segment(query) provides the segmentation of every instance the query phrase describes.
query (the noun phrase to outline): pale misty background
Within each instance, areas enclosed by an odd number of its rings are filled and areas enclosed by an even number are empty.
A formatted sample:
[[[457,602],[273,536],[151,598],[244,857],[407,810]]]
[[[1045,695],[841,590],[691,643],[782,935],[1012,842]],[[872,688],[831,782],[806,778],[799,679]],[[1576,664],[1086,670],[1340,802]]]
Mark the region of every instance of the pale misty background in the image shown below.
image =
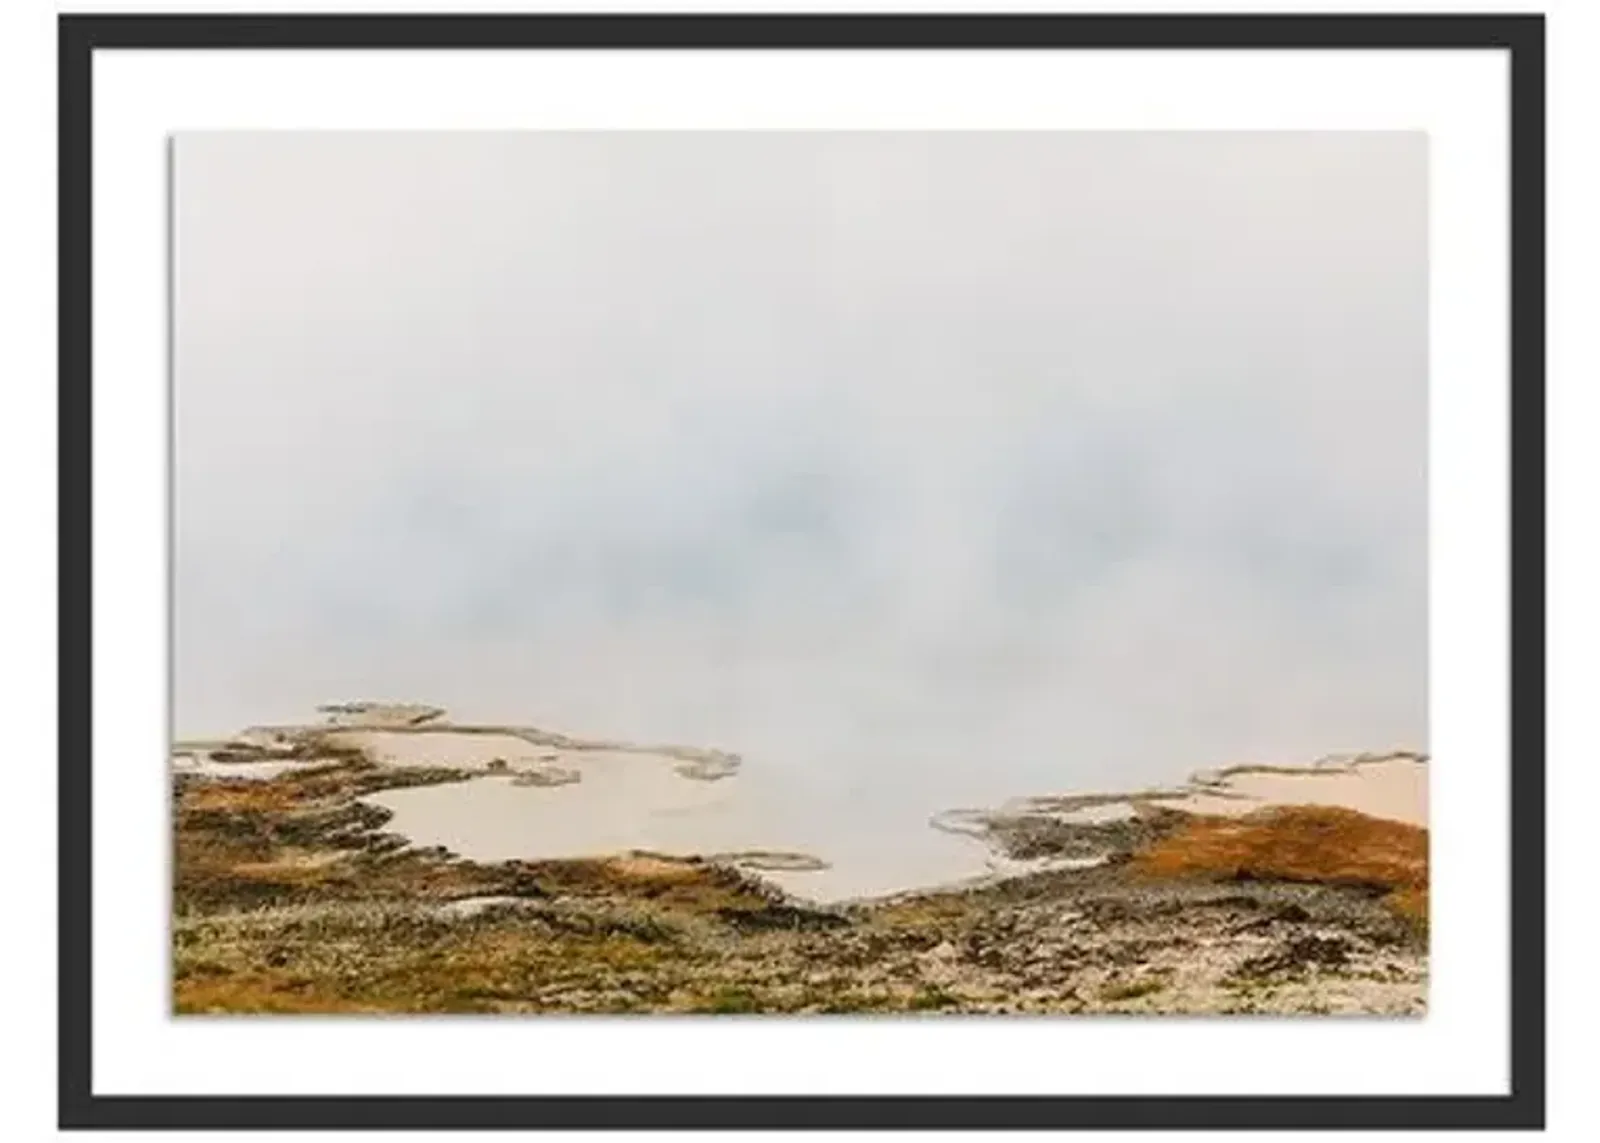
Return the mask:
[[[175,141],[175,726],[184,735],[305,716],[321,700],[389,698],[439,702],[458,716],[535,723],[571,733],[723,746],[745,754],[748,767],[865,812],[908,797],[917,811],[1034,792],[1130,786],[1236,760],[1304,761],[1328,751],[1426,744],[1426,140],[1421,134],[370,134],[184,134]]]

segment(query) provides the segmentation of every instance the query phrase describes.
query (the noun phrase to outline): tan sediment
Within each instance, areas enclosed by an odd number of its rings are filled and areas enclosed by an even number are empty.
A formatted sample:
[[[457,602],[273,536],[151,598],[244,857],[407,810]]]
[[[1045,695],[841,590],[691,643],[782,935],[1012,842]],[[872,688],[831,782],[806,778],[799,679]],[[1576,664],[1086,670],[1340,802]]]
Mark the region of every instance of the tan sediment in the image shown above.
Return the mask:
[[[385,766],[446,767],[472,771],[527,773],[531,784],[556,785],[582,778],[572,767],[548,764],[577,761],[591,754],[629,754],[658,759],[682,777],[710,783],[734,775],[742,764],[739,756],[722,750],[673,744],[640,744],[613,740],[581,738],[528,725],[456,723],[445,718],[445,709],[422,704],[359,702],[320,706],[325,722],[252,726],[227,739],[176,741],[170,748],[174,767],[212,773],[215,766],[304,762],[354,756]]]
[[[685,884],[694,882],[701,876],[698,866],[682,861],[646,854],[635,853],[611,860],[610,867],[620,878],[648,881],[656,883]]]
[[[764,850],[747,850],[707,855],[707,860],[722,863],[753,872],[773,873],[794,872],[819,872],[830,868],[829,863],[809,854],[804,853]]]
[[[940,829],[983,835],[996,819],[1027,816],[1048,817],[1063,823],[1104,821],[1145,812],[1173,811],[1209,816],[1238,816],[1277,806],[1310,805],[1341,807],[1377,818],[1427,826],[1429,756],[1412,750],[1329,757],[1307,765],[1242,764],[1196,773],[1184,785],[1133,791],[1019,797],[993,810],[951,810],[934,822]]]
[[[1244,765],[1197,776],[1188,792],[1175,799],[1153,798],[1151,803],[1196,814],[1234,816],[1277,806],[1313,805],[1346,808],[1372,817],[1426,827],[1428,819],[1428,757],[1408,751],[1379,755],[1362,755],[1346,759],[1332,759],[1307,767]]]

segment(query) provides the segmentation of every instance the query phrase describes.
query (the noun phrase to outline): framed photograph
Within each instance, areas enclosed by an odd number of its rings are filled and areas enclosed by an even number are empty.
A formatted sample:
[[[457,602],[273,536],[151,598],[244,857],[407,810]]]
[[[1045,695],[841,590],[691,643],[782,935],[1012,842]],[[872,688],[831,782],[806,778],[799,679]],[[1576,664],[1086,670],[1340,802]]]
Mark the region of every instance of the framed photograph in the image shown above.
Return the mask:
[[[1537,1127],[1544,1121],[1543,688],[1544,25],[1538,16],[182,16],[61,17],[61,1122],[64,1127],[959,1128]]]

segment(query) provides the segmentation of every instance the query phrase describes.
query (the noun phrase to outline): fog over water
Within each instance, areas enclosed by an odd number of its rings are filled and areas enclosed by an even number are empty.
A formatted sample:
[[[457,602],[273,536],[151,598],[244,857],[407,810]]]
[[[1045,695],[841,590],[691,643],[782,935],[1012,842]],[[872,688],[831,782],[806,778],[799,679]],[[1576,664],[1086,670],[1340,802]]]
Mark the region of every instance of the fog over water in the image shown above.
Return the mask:
[[[1327,751],[1426,745],[1426,139],[1414,134],[226,134],[183,134],[176,140],[175,713],[179,734],[225,732],[341,698],[419,699],[483,721],[525,722],[582,735],[718,746],[739,752],[777,807],[827,806],[847,826],[1023,794],[1136,785],[1235,760],[1303,761]]]

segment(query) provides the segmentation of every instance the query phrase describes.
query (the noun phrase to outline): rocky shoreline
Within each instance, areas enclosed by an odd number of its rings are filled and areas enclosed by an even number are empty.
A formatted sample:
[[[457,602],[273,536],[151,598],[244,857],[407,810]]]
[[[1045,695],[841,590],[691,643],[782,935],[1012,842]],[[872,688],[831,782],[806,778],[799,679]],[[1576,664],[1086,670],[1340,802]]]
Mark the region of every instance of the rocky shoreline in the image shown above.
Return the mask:
[[[935,826],[978,835],[997,852],[1001,873],[959,886],[821,906],[782,891],[760,874],[817,860],[805,854],[751,851],[695,856],[633,851],[595,858],[474,862],[387,831],[389,812],[364,800],[385,790],[544,773],[540,751],[635,750],[661,756],[703,782],[732,776],[740,759],[718,751],[589,742],[525,727],[453,727],[436,708],[345,703],[320,724],[270,728],[211,743],[174,746],[174,1008],[179,1012],[1191,1013],[1422,1014],[1427,986],[1427,829],[1333,804],[1273,805],[1229,785],[1260,766],[1224,771],[1177,791],[1022,800],[995,810],[951,812]],[[382,760],[360,734],[509,734],[531,747],[527,758],[478,757],[466,765]],[[1342,759],[1321,769],[1326,777],[1399,773],[1427,762],[1417,754]],[[1190,802],[1199,789],[1226,802],[1227,814]],[[1268,768],[1295,775],[1317,768]]]

